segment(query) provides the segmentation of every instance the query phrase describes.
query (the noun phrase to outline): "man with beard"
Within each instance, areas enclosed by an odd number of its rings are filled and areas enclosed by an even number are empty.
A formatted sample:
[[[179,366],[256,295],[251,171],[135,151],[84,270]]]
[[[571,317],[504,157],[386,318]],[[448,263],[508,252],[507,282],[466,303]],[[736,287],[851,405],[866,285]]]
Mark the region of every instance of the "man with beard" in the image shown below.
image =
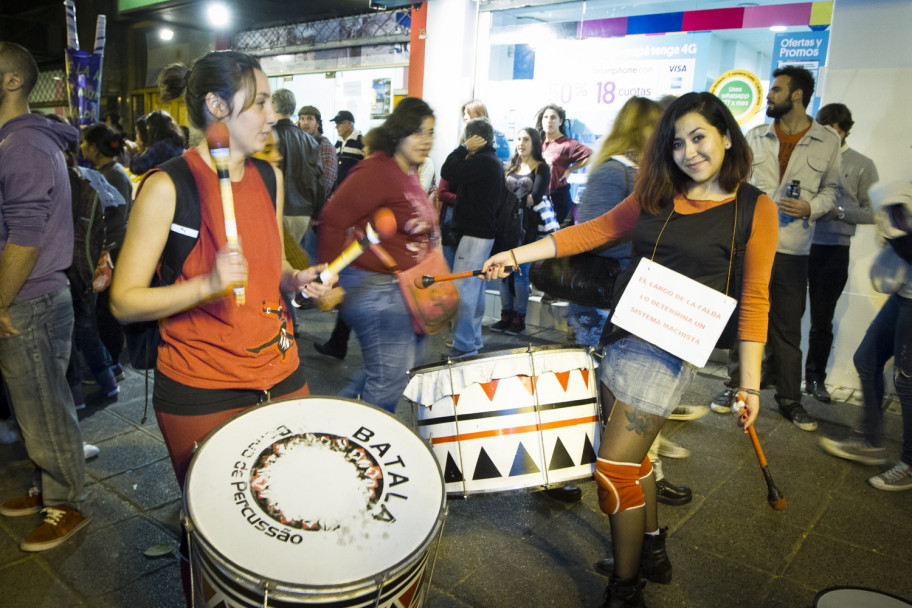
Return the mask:
[[[761,387],[776,385],[775,397],[781,414],[804,431],[816,431],[817,423],[801,405],[802,354],[801,349],[801,320],[804,315],[808,288],[808,262],[816,220],[834,210],[839,184],[841,160],[839,135],[832,129],[815,122],[805,111],[812,101],[815,83],[812,74],[804,68],[788,65],[775,70],[767,97],[767,115],[775,120],[770,124],[757,126],[746,135],[754,156],[750,183],[764,191],[778,204],[780,221],[778,245],[769,286],[770,301],[769,324]],[[730,403],[740,382],[738,365],[733,363],[728,388],[717,396],[711,405],[714,411],[731,413]],[[792,182],[799,182],[801,194],[789,195]]]
[[[28,98],[38,79],[38,67],[29,52],[19,45],[0,41],[0,366],[28,454],[39,475],[36,485],[25,495],[0,504],[0,514],[7,517],[28,516],[42,511],[45,521],[19,543],[22,551],[44,551],[62,544],[90,522],[80,511],[85,499],[83,443],[75,407],[65,375],[70,355],[74,318],[73,305],[65,271],[72,261],[74,236],[70,184],[63,149],[78,138],[77,129],[30,113]]]

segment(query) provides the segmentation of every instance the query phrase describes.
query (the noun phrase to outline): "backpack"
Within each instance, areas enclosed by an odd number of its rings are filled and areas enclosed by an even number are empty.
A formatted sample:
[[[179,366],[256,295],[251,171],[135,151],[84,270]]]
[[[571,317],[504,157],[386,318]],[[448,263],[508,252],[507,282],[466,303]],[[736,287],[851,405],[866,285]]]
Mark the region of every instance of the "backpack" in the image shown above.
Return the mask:
[[[198,241],[201,222],[200,200],[194,176],[187,162],[181,155],[168,160],[156,168],[168,174],[174,184],[176,194],[175,209],[170,231],[162,253],[158,272],[151,282],[153,287],[172,285],[180,275],[184,263]],[[131,365],[136,369],[149,369],[155,367],[157,359],[157,347],[160,340],[158,320],[125,325],[128,352]],[[273,168],[268,162],[254,158],[250,158],[266,187],[272,202],[275,207],[277,185]]]
[[[491,254],[509,250],[522,245],[525,234],[523,223],[523,205],[510,188],[503,186],[504,194],[496,216],[496,231],[493,245],[491,250]]]
[[[104,250],[120,246],[116,241],[125,229],[125,214],[126,204],[119,192],[110,185],[101,174],[89,169],[70,168],[69,173],[71,191],[72,213],[74,224],[74,240],[73,261],[66,273],[71,282],[79,288],[91,291],[93,282],[94,272]]]

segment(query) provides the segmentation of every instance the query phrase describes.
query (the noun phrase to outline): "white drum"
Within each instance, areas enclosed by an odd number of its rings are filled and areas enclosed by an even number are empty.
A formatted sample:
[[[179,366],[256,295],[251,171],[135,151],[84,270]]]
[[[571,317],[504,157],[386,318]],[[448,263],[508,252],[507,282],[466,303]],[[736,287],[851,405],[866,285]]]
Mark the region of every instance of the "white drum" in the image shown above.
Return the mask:
[[[185,523],[189,536],[196,608],[318,605],[397,608],[419,606],[424,602],[433,568],[427,568],[432,542],[442,530],[445,496],[440,469],[424,441],[386,412],[358,402],[334,398],[310,397],[263,404],[239,414],[212,431],[193,457],[184,490]]]
[[[498,352],[414,368],[410,373],[411,379],[403,396],[418,407],[418,432],[427,440],[443,470],[447,494],[464,495],[528,488],[543,489],[570,481],[592,478],[600,434],[597,376],[592,356],[586,349],[546,346]]]

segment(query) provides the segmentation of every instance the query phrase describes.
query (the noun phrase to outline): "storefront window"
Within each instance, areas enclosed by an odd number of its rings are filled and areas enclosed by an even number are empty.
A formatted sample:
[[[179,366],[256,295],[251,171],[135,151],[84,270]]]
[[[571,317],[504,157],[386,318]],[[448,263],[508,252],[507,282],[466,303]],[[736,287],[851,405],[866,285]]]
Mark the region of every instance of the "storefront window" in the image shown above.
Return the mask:
[[[486,102],[495,124],[510,137],[520,128],[532,125],[537,110],[546,103],[558,103],[567,110],[570,135],[590,145],[607,132],[616,113],[627,99],[636,95],[658,100],[692,91],[713,91],[727,102],[745,129],[764,121],[765,95],[772,70],[785,62],[797,63],[811,70],[818,78],[818,95],[808,112],[815,113],[818,106],[828,43],[832,2],[757,1],[748,3],[711,1],[619,3],[607,0],[587,1],[504,9],[510,2],[493,2],[495,10],[480,13],[475,94]]]

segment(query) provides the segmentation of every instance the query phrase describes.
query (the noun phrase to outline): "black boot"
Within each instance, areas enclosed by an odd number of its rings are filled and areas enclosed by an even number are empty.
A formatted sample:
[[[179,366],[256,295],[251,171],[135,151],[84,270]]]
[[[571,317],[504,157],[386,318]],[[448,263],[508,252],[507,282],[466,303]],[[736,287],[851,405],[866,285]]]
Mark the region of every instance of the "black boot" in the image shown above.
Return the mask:
[[[612,575],[609,583],[605,591],[605,598],[601,608],[646,608],[643,595],[643,589],[646,584],[637,577],[630,579],[620,579]]]
[[[340,317],[339,318],[328,341],[324,343],[314,343],[314,348],[321,354],[334,357],[340,359],[344,359],[347,353],[347,346],[351,330]]]
[[[497,322],[491,325],[489,328],[492,332],[502,333],[510,326],[513,318],[513,311],[507,310],[502,309],[500,321]]]
[[[661,584],[669,584],[672,577],[672,568],[666,552],[667,527],[661,528],[658,535],[645,534],[641,551],[640,574],[649,581]],[[612,556],[596,562],[596,569],[601,573],[611,576],[614,570],[614,561]]]
[[[506,328],[505,333],[509,335],[520,335],[525,329],[525,319],[526,315],[523,313],[513,312],[511,318],[510,325]]]
[[[689,487],[681,486],[674,486],[664,478],[656,481],[656,496],[659,503],[671,506],[679,506],[691,502],[692,498],[692,491]]]

